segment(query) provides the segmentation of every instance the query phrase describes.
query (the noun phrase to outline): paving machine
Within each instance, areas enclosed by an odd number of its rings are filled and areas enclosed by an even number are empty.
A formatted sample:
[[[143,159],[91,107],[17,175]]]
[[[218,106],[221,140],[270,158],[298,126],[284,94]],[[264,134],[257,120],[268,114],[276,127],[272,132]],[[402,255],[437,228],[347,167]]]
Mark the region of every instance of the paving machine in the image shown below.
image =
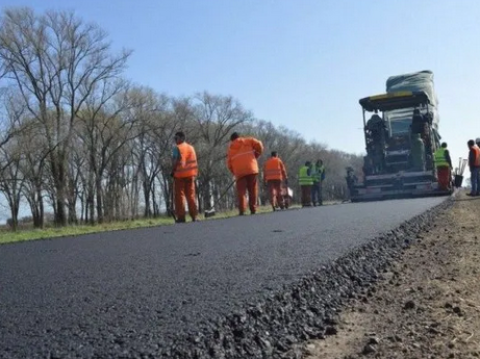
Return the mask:
[[[363,175],[363,181],[352,179],[352,173],[347,173],[347,182],[350,192],[350,198],[352,202],[393,198],[419,197],[434,195],[450,195],[451,189],[443,190],[439,188],[433,155],[440,145],[440,137],[436,131],[435,122],[436,109],[427,91],[391,91],[384,94],[359,99],[363,111],[364,133],[367,153],[364,158]],[[367,113],[372,114],[367,121]]]

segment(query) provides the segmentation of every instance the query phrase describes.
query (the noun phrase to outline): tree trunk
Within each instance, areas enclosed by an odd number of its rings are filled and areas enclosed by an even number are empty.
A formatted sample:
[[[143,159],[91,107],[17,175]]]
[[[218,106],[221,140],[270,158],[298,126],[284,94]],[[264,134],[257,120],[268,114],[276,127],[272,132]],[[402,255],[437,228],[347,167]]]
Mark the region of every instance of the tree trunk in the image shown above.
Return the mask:
[[[57,214],[56,221],[57,225],[63,226],[67,226],[67,216],[65,204],[66,192],[65,179],[66,181],[65,170],[63,164],[59,164],[59,169],[58,176],[56,184],[57,196],[56,200],[57,202]]]
[[[11,219],[10,224],[13,231],[16,231],[18,228],[18,218],[19,206],[15,203],[14,202],[16,201],[11,201],[9,200],[10,211],[11,215]]]
[[[69,224],[78,224],[78,219],[76,211],[76,201],[74,200],[70,200],[68,204],[68,212]]]
[[[150,205],[151,183],[149,182],[151,182],[148,178],[144,178],[142,182],[145,204],[144,216],[147,218],[151,218],[152,214],[151,208]]]
[[[36,193],[34,193],[33,198],[34,209],[35,214],[32,213],[34,220],[34,227],[37,228],[43,228],[44,226],[44,207],[42,193],[42,184],[37,182],[36,187]]]
[[[80,196],[80,202],[81,206],[80,213],[80,223],[85,223],[86,219],[86,210],[85,212],[86,207],[85,192],[83,192]]]
[[[199,212],[203,214],[203,210],[211,207],[212,205],[212,195],[210,190],[211,180],[210,178],[205,178],[201,183],[199,190],[200,190],[201,198],[199,196]]]
[[[89,223],[93,225],[95,222],[95,203],[94,196],[95,194],[93,180],[88,184],[88,190],[86,202],[87,203],[86,207],[87,206],[86,210],[88,214],[86,219]]]
[[[171,201],[171,191],[173,191],[173,187],[170,185],[170,181],[169,180],[166,176],[162,174],[162,175],[163,190],[164,202],[166,206],[167,213],[172,204]]]
[[[66,190],[65,181],[65,170],[63,162],[59,157],[61,158],[61,153],[56,156],[52,155],[51,162],[51,167],[55,191],[54,196],[55,197],[52,202],[53,204],[55,217],[54,221],[57,226],[65,226],[67,223],[67,217],[65,207],[65,188]]]
[[[138,181],[138,177],[134,176],[132,180],[132,186],[131,207],[131,215],[132,219],[134,219],[138,218],[138,206],[139,194]]]
[[[155,185],[155,178],[153,178],[152,184],[150,189],[151,191],[152,200],[153,208],[153,217],[156,218],[160,215],[159,208],[156,198]]]
[[[102,194],[101,179],[97,178],[99,177],[98,175],[95,182],[96,188],[96,199],[97,217],[98,223],[103,223],[104,218],[103,211],[103,201]]]
[[[68,223],[71,224],[78,224],[78,219],[76,209],[77,200],[76,185],[72,179],[70,179],[68,189]]]

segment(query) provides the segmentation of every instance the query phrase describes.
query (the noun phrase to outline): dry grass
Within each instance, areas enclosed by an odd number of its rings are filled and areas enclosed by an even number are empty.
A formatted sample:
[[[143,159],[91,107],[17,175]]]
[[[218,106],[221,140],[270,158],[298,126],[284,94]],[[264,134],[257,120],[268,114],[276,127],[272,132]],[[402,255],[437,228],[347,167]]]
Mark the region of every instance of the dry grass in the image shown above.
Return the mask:
[[[15,232],[9,230],[5,227],[0,227],[0,245],[8,243],[48,238],[77,236],[85,234],[95,233],[109,231],[151,227],[170,225],[175,224],[172,218],[163,217],[155,219],[143,219],[128,221],[115,222],[93,225],[82,225],[62,227],[61,228],[49,227],[42,229],[20,229]],[[200,220],[206,220],[223,219],[237,216],[238,210],[217,213],[214,217],[206,219],[200,216]],[[271,206],[263,206],[259,208],[258,213],[267,213],[272,211]],[[297,205],[292,205],[290,209],[297,209],[301,207]],[[325,205],[335,204],[338,202],[329,202]],[[187,215],[187,222],[189,220]]]

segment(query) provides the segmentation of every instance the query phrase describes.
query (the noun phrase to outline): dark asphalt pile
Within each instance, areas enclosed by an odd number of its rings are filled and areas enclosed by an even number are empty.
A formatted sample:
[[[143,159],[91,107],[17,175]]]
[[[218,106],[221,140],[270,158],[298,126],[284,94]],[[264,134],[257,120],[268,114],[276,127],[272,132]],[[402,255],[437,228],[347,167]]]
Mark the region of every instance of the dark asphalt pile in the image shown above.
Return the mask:
[[[292,357],[291,347],[297,342],[330,334],[335,330],[330,319],[344,299],[354,295],[355,290],[375,280],[377,271],[399,252],[405,241],[430,224],[434,212],[448,205],[442,198],[429,198],[331,206],[157,228],[113,232],[79,237],[38,241],[0,246],[0,358],[239,358]],[[421,214],[435,206],[436,210]]]

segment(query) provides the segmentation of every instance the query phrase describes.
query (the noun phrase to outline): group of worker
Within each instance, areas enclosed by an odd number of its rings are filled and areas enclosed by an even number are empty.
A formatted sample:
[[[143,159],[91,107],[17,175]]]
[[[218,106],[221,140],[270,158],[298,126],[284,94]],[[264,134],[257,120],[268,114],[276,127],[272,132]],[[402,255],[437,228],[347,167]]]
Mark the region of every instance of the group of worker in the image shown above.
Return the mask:
[[[251,214],[255,214],[257,209],[259,166],[257,159],[264,153],[264,147],[261,141],[253,137],[242,137],[235,131],[230,137],[230,143],[227,153],[227,168],[234,177],[237,193],[239,215],[244,215],[247,209],[246,196],[248,192],[248,207]],[[174,198],[176,223],[183,223],[187,220],[184,202],[186,197],[189,214],[193,221],[197,221],[198,211],[195,196],[195,179],[198,175],[198,165],[196,153],[194,147],[185,141],[185,133],[177,132],[174,137],[175,145],[172,152],[172,171],[173,183],[172,194]],[[286,167],[276,151],[272,151],[270,159],[266,160],[263,169],[263,180],[268,189],[269,197],[273,210],[286,208],[288,204],[288,180]],[[302,206],[322,205],[322,183],[325,177],[325,168],[322,161],[318,160],[313,166],[309,160],[299,169],[299,181],[302,191]]]
[[[322,190],[323,186],[323,182],[325,178],[325,168],[322,160],[317,160],[315,164],[310,161],[306,161],[304,165],[300,168],[299,173],[299,181],[301,189],[301,199],[302,207],[307,207],[312,206],[323,205],[323,195]]]
[[[444,142],[439,149],[436,150],[434,154],[434,160],[437,171],[438,182],[441,189],[451,189],[452,183],[452,167],[453,169],[451,158],[447,147],[447,143]],[[469,196],[480,196],[480,137],[475,140],[469,140],[467,143],[469,150],[468,163],[470,171],[471,189]]]

